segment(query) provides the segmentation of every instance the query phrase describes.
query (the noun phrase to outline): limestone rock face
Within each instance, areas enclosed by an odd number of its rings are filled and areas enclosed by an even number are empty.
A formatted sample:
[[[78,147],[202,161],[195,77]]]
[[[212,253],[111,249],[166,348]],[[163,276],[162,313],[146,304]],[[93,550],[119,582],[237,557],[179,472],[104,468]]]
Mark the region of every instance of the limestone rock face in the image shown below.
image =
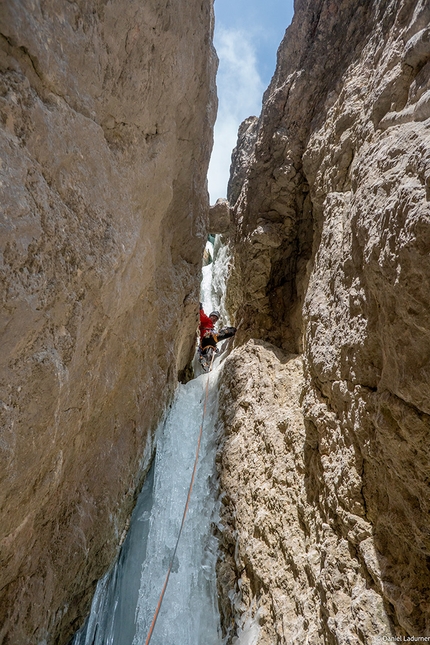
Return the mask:
[[[237,307],[238,343],[260,338],[303,357],[304,377],[298,409],[302,409],[303,425],[287,455],[272,446],[278,430],[265,430],[273,439],[259,442],[259,460],[285,470],[294,463],[300,518],[297,530],[288,498],[269,513],[267,499],[252,499],[252,513],[265,518],[262,526],[275,526],[265,539],[274,562],[287,560],[297,586],[273,575],[270,583],[262,584],[251,539],[232,579],[245,567],[250,589],[246,607],[269,607],[271,626],[262,626],[260,643],[379,643],[382,636],[430,636],[429,555],[429,460],[430,260],[430,108],[430,6],[420,0],[344,2],[302,0],[296,3],[296,14],[279,50],[277,70],[266,94],[253,145],[243,152],[239,166],[241,191],[233,200],[237,235],[231,243],[234,264],[229,297],[232,309]],[[267,386],[253,386],[259,410],[247,409],[247,423],[254,433],[261,415],[259,409],[272,402],[276,419],[276,390],[268,366]],[[286,623],[274,609],[286,596],[296,604]],[[240,414],[241,388],[230,385],[236,399],[231,416]],[[306,555],[316,548],[316,569],[304,566]],[[322,616],[306,612],[318,594]],[[241,501],[231,496],[229,514],[237,513]],[[335,582],[329,561],[336,559],[340,578]],[[258,490],[269,476],[259,475]],[[286,535],[286,548],[277,536]]]
[[[228,201],[223,198],[219,198],[214,205],[210,206],[209,213],[209,232],[213,234],[219,234],[228,232],[230,227],[230,206]]]
[[[250,340],[243,348],[237,349],[226,360],[220,392],[220,410],[226,436],[218,458],[222,491],[221,525],[225,527],[221,539],[223,556],[217,566],[223,624],[230,627],[234,621],[244,632],[243,617],[254,618],[259,644],[270,645],[277,643],[358,643],[357,633],[361,634],[362,642],[371,643],[373,637],[391,634],[382,596],[368,584],[365,569],[357,559],[349,541],[330,526],[316,476],[315,437],[309,435],[301,408],[301,397],[305,383],[302,357],[288,354],[263,341]],[[355,528],[368,538],[370,534],[363,523]]]
[[[240,193],[245,182],[250,165],[249,162],[255,144],[257,133],[258,121],[258,117],[247,117],[239,127],[237,145],[232,154],[232,161],[230,171],[230,176],[228,184],[228,194],[231,204],[234,205],[237,200]]]
[[[216,58],[212,48],[212,2],[184,1],[175,3],[131,0],[79,2],[8,0],[1,5],[0,66],[1,279],[0,442],[1,575],[0,641],[12,644],[65,642],[83,620],[94,585],[116,553],[151,444],[151,433],[166,404],[179,372],[186,367],[195,340],[201,260],[207,229],[208,196],[205,186],[216,105],[214,81]]]

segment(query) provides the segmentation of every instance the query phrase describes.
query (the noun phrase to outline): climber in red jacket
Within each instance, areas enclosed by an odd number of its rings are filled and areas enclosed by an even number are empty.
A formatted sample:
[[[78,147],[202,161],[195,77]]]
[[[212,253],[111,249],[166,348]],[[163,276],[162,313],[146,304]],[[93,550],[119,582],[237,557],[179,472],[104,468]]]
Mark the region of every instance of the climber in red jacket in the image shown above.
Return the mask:
[[[220,316],[218,311],[214,311],[208,316],[204,313],[202,305],[200,303],[200,323],[199,327],[200,335],[200,341],[206,332],[210,332],[214,330],[214,327]]]
[[[216,346],[217,342],[234,336],[236,329],[232,327],[226,327],[217,332],[216,333],[214,327],[220,316],[218,311],[214,311],[208,316],[204,313],[202,305],[200,303],[200,324],[199,329],[200,333],[199,360],[204,370],[205,371],[209,371],[213,358],[213,352],[218,353],[218,350]]]

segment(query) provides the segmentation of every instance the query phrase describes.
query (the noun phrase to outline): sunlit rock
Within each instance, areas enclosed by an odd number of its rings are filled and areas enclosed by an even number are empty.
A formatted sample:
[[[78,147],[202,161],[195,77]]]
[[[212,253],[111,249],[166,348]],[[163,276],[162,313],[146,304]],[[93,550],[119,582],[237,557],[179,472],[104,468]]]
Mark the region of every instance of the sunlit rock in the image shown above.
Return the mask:
[[[430,413],[429,367],[430,353],[430,221],[429,38],[430,6],[417,0],[389,4],[300,0],[295,3],[296,14],[279,49],[277,69],[265,96],[258,124],[252,124],[254,135],[247,141],[241,129],[232,177],[241,176],[230,195],[236,231],[231,237],[232,269],[227,299],[236,315],[238,349],[228,368],[222,402],[225,413],[226,451],[222,458],[221,479],[226,493],[225,540],[228,556],[221,576],[226,623],[250,612],[262,616],[260,643],[373,643],[375,638],[429,637],[430,605],[428,567],[430,523],[428,490]],[[290,361],[288,354],[300,355],[305,369],[296,398],[290,396],[282,375]],[[258,339],[272,343],[276,348],[267,359]],[[282,429],[276,424],[284,412],[286,419]]]

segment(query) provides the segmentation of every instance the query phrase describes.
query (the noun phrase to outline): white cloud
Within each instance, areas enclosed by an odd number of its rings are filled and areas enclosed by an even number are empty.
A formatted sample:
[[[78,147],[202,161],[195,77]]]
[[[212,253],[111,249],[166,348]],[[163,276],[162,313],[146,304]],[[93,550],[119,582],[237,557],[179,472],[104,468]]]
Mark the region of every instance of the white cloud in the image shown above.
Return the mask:
[[[211,204],[215,202],[218,197],[225,197],[227,188],[232,150],[236,145],[237,131],[240,124],[246,117],[253,115],[259,115],[261,108],[261,100],[264,87],[257,69],[257,61],[250,34],[236,29],[226,29],[221,26],[216,29],[215,38],[215,44],[220,61],[217,79],[218,94],[219,102],[218,115],[214,133],[214,146],[208,174],[208,180]]]

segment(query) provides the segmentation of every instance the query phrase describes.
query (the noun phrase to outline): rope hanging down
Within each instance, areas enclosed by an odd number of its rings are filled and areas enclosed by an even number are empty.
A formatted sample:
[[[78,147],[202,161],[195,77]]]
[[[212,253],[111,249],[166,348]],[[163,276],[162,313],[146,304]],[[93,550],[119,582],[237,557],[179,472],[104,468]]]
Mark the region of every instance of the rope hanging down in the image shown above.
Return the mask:
[[[202,417],[196,451],[194,465],[189,488],[184,510],[182,520],[174,550],[169,565],[165,580],[157,605],[151,624],[145,643],[145,645],[149,645],[161,607],[164,596],[167,586],[180,539],[188,509],[190,499],[194,482],[203,430],[203,426],[205,417],[208,397],[209,373],[206,382],[205,396]],[[214,355],[213,354],[210,366],[209,372],[211,372]]]

